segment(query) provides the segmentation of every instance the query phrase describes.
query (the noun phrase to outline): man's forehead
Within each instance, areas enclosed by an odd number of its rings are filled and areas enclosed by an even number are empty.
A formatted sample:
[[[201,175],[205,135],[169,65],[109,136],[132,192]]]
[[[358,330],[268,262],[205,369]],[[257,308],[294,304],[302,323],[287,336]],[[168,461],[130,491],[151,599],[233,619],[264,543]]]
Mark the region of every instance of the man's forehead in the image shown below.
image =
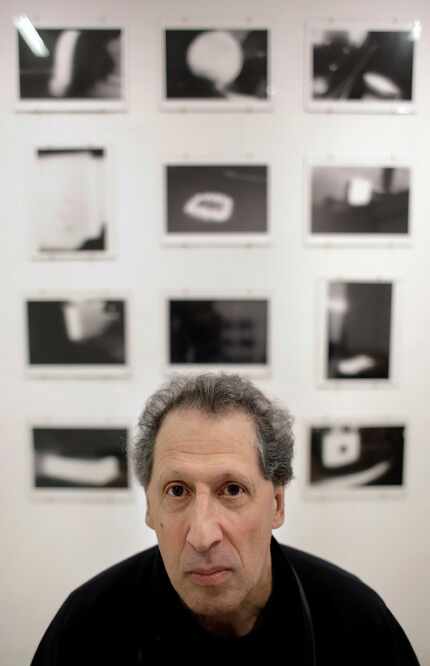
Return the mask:
[[[214,449],[211,445],[206,451],[204,443],[200,446],[197,441],[195,446],[180,445],[166,446],[162,444],[155,454],[153,478],[160,487],[169,481],[178,480],[193,484],[200,484],[216,486],[233,479],[237,482],[253,487],[258,480],[264,478],[259,465],[257,448],[252,444],[247,444],[242,447],[227,446],[222,450]]]
[[[256,443],[257,435],[255,423],[251,415],[241,409],[230,409],[215,413],[210,412],[194,407],[180,407],[170,410],[164,417],[155,441],[173,440],[188,437],[192,440],[201,437],[202,441],[206,436],[220,438],[247,440],[252,444]]]
[[[235,462],[254,460],[257,439],[255,426],[251,417],[242,411],[237,410],[215,415],[206,413],[201,410],[188,408],[172,410],[165,418],[156,438],[154,454],[154,462],[161,461],[165,464],[174,459],[184,462],[195,460],[213,465],[218,464],[227,456]]]

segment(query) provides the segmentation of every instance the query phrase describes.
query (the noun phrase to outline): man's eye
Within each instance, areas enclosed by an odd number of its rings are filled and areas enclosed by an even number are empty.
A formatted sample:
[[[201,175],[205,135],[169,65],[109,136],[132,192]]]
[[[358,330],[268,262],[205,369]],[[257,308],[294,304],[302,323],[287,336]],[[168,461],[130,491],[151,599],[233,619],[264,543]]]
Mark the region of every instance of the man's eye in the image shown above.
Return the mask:
[[[234,483],[228,483],[224,488],[224,492],[227,496],[231,497],[235,497],[240,495],[244,493],[244,491],[242,487],[238,484]]]
[[[184,486],[179,484],[172,484],[167,490],[167,495],[178,498],[184,497],[186,493],[186,490]]]

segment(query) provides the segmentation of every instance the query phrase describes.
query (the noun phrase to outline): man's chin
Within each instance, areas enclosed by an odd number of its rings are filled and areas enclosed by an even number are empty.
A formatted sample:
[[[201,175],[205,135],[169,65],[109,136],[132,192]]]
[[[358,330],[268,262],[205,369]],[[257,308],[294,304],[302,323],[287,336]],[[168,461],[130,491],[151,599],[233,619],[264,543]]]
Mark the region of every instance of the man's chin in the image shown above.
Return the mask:
[[[227,616],[235,611],[239,607],[239,602],[235,595],[228,595],[225,590],[216,594],[206,591],[206,593],[202,592],[190,595],[185,601],[189,609],[196,615],[203,618],[214,618]]]

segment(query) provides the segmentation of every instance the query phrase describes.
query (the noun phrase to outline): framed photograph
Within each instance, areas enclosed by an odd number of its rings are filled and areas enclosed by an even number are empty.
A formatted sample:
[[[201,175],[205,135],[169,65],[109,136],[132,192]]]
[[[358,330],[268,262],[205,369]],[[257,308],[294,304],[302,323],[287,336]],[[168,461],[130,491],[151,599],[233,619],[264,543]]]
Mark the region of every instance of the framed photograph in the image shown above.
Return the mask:
[[[241,373],[254,376],[265,376],[269,373],[270,359],[269,326],[269,300],[260,296],[226,296],[220,297],[187,294],[169,298],[167,302],[167,354],[169,371],[178,371],[199,372],[207,370],[222,370]]]
[[[415,88],[416,51],[421,29],[419,22],[401,23],[397,21],[381,24],[357,21],[329,20],[323,21],[312,21],[307,26],[306,50],[305,105],[308,111],[339,112],[355,112],[410,113],[416,109]]]
[[[31,254],[34,259],[103,259],[112,258],[114,242],[114,216],[112,172],[110,154],[106,146],[69,146],[35,148],[29,198],[29,212],[31,228]]]
[[[34,25],[28,17],[20,16],[15,21],[17,41],[17,111],[125,111],[126,98],[125,61],[125,29],[117,26],[82,26],[70,25],[50,26],[46,24]]]
[[[311,425],[308,430],[308,450],[305,494],[309,497],[336,497],[345,496],[353,497],[398,494],[405,490],[405,425],[387,422],[382,424],[352,421]]]
[[[36,294],[25,301],[27,344],[27,367],[29,374],[44,377],[120,377],[129,374],[129,355],[127,309],[128,304],[124,297],[103,292],[81,292],[46,293]]]
[[[408,244],[411,237],[411,170],[409,166],[396,164],[391,160],[382,160],[378,164],[348,163],[333,159],[325,163],[307,163],[307,229],[306,240],[312,244],[359,245]]]
[[[163,82],[162,109],[167,110],[236,110],[240,111],[269,110],[271,94],[270,90],[269,33],[267,29],[255,28],[248,24],[234,28],[230,26],[197,26],[193,28],[186,26],[169,27],[163,30]]]
[[[323,286],[324,293],[322,346],[321,351],[322,381],[332,383],[352,383],[359,384],[388,382],[393,380],[393,300],[394,284],[388,281],[357,281],[336,279],[327,281]]]
[[[170,244],[215,244],[229,245],[261,243],[267,242],[269,226],[268,211],[268,166],[259,164],[195,164],[170,164],[165,167],[165,230],[164,241]]]
[[[129,435],[127,427],[107,425],[64,425],[45,423],[30,426],[31,450],[31,485],[34,496],[52,498],[96,498],[105,497],[111,499],[117,497],[126,496],[130,493],[131,483],[127,453]]]

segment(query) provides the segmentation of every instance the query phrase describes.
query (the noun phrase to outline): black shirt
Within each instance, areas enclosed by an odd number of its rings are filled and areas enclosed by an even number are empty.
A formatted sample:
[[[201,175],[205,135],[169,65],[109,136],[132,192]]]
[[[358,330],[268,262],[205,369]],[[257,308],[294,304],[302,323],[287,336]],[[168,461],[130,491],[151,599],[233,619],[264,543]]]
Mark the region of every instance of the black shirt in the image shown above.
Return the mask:
[[[134,666],[151,663],[170,657],[180,664],[206,657],[210,659],[222,658],[228,663],[236,657],[240,658],[276,655],[278,662],[295,666],[417,666],[418,662],[402,629],[378,595],[356,577],[325,561],[303,552],[279,544],[273,538],[271,547],[273,580],[272,593],[251,632],[245,636],[238,638],[215,635],[203,629],[191,611],[186,608],[170,583],[157,546],[136,555],[103,572],[73,592],[64,603],[46,632],[32,662],[32,666],[70,666],[101,665]]]

